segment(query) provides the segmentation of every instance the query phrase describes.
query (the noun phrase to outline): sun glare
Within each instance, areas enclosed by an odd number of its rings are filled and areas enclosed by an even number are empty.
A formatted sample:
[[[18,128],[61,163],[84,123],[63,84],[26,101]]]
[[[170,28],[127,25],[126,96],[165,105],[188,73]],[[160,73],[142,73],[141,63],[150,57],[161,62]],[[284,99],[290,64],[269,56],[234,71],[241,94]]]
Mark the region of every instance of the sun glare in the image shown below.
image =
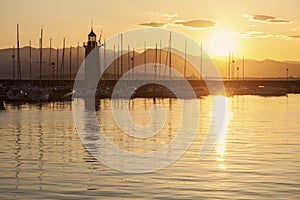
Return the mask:
[[[236,42],[233,33],[222,31],[216,31],[211,37],[208,44],[209,51],[213,54],[213,56],[219,57],[223,57],[228,56],[229,52],[229,50],[235,52],[236,48]]]

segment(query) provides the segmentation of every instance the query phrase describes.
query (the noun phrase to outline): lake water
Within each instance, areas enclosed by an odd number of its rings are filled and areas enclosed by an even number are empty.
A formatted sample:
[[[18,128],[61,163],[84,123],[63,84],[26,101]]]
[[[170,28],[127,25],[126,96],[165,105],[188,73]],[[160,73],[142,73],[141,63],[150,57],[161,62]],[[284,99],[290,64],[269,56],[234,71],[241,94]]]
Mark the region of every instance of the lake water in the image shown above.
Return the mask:
[[[204,158],[199,157],[200,148],[212,122],[212,97],[208,96],[198,100],[201,113],[196,137],[191,145],[179,159],[169,166],[152,172],[139,174],[122,172],[108,167],[97,160],[81,141],[77,133],[72,114],[72,102],[59,102],[40,104],[6,104],[6,110],[0,112],[0,199],[300,199],[300,95],[290,95],[286,97],[235,96],[227,99],[229,116],[222,138],[210,153]],[[100,100],[97,109],[97,117],[105,134],[116,146],[127,151],[145,153],[154,151],[171,142],[181,122],[180,106],[176,99],[157,99],[155,103],[152,99],[135,99],[130,102],[129,107],[132,119],[139,125],[144,126],[150,122],[148,111],[154,103],[162,105],[165,109],[167,118],[164,126],[158,134],[148,139],[135,138],[122,133],[114,122],[111,112],[111,99]],[[77,99],[78,105],[84,108],[85,102],[81,99]],[[118,161],[126,163],[126,158]],[[184,102],[189,105],[190,99]]]

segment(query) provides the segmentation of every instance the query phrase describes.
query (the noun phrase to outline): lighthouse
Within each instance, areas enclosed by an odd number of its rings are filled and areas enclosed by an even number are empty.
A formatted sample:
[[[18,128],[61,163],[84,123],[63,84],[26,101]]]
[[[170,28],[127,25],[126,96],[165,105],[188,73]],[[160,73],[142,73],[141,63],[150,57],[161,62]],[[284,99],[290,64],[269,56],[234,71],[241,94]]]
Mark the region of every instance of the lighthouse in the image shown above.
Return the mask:
[[[93,27],[91,27],[91,31],[88,35],[88,41],[86,45],[85,42],[83,46],[85,49],[85,57],[87,57],[87,56],[97,45],[96,35],[93,30]]]
[[[100,64],[99,51],[99,47],[97,41],[97,37],[93,30],[93,26],[91,26],[91,30],[89,34],[88,35],[88,39],[87,43],[84,43],[83,46],[85,49],[85,63],[84,72],[85,86],[90,90],[95,90],[97,86],[93,85],[94,82],[98,82],[98,79],[100,75]]]

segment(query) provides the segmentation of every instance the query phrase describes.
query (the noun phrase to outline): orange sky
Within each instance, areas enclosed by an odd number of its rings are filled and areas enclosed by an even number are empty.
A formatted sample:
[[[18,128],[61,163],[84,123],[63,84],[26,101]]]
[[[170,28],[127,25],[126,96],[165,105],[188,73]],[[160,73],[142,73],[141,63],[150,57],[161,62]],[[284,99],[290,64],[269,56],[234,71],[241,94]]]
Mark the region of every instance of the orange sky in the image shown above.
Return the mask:
[[[52,47],[62,47],[62,38],[66,36],[67,46],[76,46],[78,41],[80,45],[87,40],[91,17],[94,22],[94,31],[99,34],[102,27],[103,37],[107,38],[117,33],[138,27],[163,27],[186,34],[199,43],[203,43],[204,49],[212,56],[222,57],[227,56],[229,48],[237,56],[243,56],[247,58],[262,59],[268,58],[278,60],[300,60],[300,0],[283,0],[262,1],[258,0],[248,1],[240,1],[236,0],[224,1],[211,0],[207,1],[195,0],[154,0],[148,1],[132,0],[128,1],[120,0],[105,1],[101,0],[55,0],[49,1],[27,0],[1,1],[1,33],[0,48],[9,48],[16,44],[16,24],[20,23],[21,39],[21,46],[27,45],[30,39],[33,45],[37,47],[41,26],[44,28],[44,45],[49,47],[49,38],[52,37]]]

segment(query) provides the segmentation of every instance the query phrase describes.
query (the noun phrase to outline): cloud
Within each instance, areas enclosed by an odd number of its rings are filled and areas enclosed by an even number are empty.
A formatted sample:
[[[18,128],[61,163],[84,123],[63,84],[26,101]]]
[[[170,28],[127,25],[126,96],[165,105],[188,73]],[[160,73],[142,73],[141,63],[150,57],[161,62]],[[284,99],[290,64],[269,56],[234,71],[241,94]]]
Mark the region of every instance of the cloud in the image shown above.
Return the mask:
[[[163,27],[167,25],[167,23],[159,22],[145,22],[147,23],[142,23],[136,25],[142,26],[155,27]]]
[[[179,25],[193,29],[210,28],[215,26],[216,24],[216,22],[211,20],[185,20],[187,21],[183,20],[178,20],[174,22],[175,25]]]
[[[284,19],[269,15],[252,14],[244,14],[243,16],[247,18],[251,21],[261,22],[261,23],[278,24],[284,24],[291,23],[292,21]]]
[[[271,19],[266,22],[273,23],[291,23],[291,21],[282,19]]]
[[[167,19],[168,20],[169,20],[178,16],[176,13],[171,14],[163,13],[153,13],[154,15],[163,17]]]
[[[246,32],[238,34],[241,36],[241,37],[249,39],[258,38],[273,38],[287,40],[300,40],[300,35],[292,35],[278,34],[266,32],[254,31],[249,31],[251,32]]]
[[[295,31],[300,31],[300,27],[296,27],[292,30]]]
[[[294,39],[300,39],[300,35],[290,35],[289,38]]]
[[[191,29],[189,30],[193,30],[207,28],[215,27],[216,24],[217,23],[211,20],[176,20],[176,21],[168,23],[162,22],[148,22],[136,24],[140,26],[157,27],[165,27],[171,25],[185,27]]]
[[[241,36],[245,38],[268,38],[273,37],[276,35],[267,32],[267,33],[262,32],[258,31],[249,31],[251,32],[240,33]]]

